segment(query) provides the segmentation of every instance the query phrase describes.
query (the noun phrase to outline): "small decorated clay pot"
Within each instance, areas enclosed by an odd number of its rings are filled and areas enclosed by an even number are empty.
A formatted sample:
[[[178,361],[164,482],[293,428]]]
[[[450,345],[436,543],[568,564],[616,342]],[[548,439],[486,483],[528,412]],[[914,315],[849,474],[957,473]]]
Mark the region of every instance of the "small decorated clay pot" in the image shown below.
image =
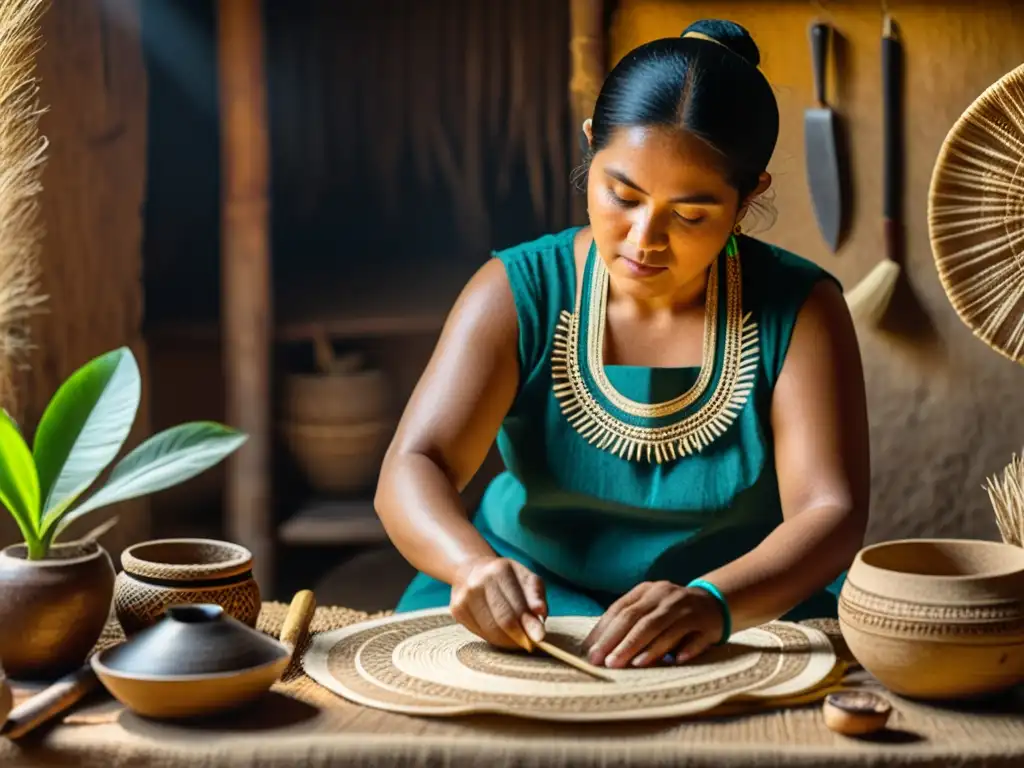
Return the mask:
[[[226,614],[251,627],[255,627],[261,606],[260,590],[252,574],[252,555],[246,548],[233,543],[207,539],[165,539],[141,543],[125,549],[121,557],[123,570],[117,577],[114,590],[114,606],[118,620],[127,635],[132,635],[155,624],[162,619],[166,608],[171,605],[214,604],[221,606]]]
[[[113,565],[107,551],[94,542],[52,545],[45,559],[29,561],[25,544],[12,545],[0,551],[0,663],[10,679],[22,681],[50,681],[82,667],[108,622],[115,577]]]

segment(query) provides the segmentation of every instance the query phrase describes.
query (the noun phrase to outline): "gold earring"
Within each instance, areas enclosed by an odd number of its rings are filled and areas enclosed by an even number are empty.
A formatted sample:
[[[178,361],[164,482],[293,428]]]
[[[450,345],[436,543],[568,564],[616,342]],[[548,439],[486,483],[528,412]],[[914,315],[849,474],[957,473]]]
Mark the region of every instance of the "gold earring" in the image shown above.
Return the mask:
[[[742,232],[742,227],[740,223],[737,223],[734,227],[733,231],[734,235],[740,235]]]

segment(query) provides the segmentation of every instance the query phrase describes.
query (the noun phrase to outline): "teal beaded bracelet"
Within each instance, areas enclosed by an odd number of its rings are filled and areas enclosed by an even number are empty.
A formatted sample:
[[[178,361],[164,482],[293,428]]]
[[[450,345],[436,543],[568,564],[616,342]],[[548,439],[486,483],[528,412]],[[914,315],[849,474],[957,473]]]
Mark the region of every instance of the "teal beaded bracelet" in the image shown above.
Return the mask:
[[[717,600],[720,606],[722,614],[723,625],[721,639],[715,644],[722,645],[728,642],[732,631],[732,626],[731,613],[727,602],[724,596],[716,586],[705,580],[701,579],[697,579],[690,582],[686,587],[689,588],[701,589],[707,592]]]

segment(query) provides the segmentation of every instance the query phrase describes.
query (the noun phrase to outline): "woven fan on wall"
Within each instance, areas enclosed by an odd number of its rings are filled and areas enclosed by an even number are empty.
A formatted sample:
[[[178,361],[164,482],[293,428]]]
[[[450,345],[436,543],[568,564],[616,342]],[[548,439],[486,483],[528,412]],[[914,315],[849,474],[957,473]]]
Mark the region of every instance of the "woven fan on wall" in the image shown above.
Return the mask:
[[[932,250],[944,291],[963,322],[988,346],[1012,360],[1024,364],[1024,64],[991,85],[957,120],[942,146],[933,173],[929,195],[928,218]]]

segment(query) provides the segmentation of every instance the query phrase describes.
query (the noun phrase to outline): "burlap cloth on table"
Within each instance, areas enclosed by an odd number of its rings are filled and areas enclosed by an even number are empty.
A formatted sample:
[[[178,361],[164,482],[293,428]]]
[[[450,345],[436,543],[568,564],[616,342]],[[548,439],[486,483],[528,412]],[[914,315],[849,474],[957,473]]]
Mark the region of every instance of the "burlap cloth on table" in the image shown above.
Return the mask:
[[[571,725],[482,716],[435,719],[416,718],[368,709],[346,702],[307,678],[295,664],[262,704],[246,713],[189,726],[145,721],[104,700],[86,705],[65,719],[62,727],[50,729],[17,745],[0,743],[0,765],[68,765],[177,767],[306,765],[311,766],[470,766],[484,768],[504,766],[872,766],[1024,766],[1024,707],[1015,694],[970,710],[936,708],[893,698],[895,709],[889,732],[874,741],[857,741],[834,734],[824,727],[819,704],[733,716],[639,723]],[[337,607],[319,607],[310,630],[318,633],[368,618],[368,614]],[[276,636],[288,607],[281,603],[266,603],[259,619],[259,629]],[[846,651],[834,622],[810,622],[832,636],[842,656]],[[119,627],[112,625],[99,643],[103,647],[122,638]]]

